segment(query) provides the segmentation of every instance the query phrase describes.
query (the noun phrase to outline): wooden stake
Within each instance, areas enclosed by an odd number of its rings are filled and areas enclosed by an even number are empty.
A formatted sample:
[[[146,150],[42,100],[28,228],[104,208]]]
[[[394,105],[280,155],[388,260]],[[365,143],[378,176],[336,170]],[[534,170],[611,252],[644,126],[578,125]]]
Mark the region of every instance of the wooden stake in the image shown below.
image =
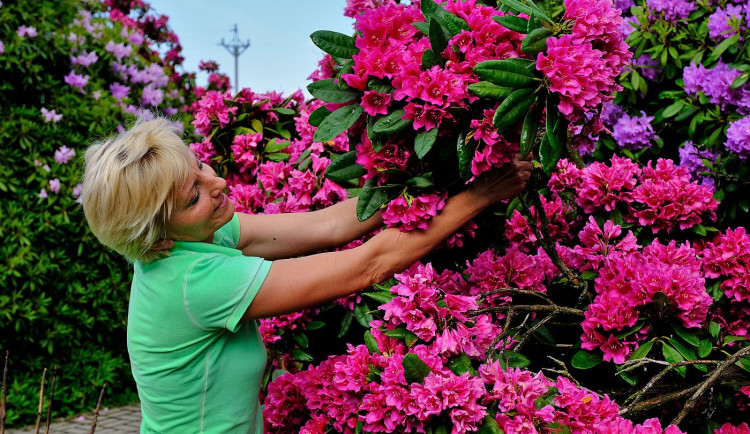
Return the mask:
[[[5,359],[2,380],[2,390],[0,400],[0,434],[5,434],[6,409],[7,383],[7,374],[8,366],[9,352],[10,351],[6,350],[5,355]]]
[[[43,375],[42,377],[39,395],[39,399],[38,412],[37,419],[35,427],[35,434],[39,434],[41,420],[43,412],[44,396],[45,381],[47,369],[46,366],[43,371]]]
[[[105,382],[101,390],[97,404],[95,409],[94,414],[92,425],[91,427],[90,434],[95,434],[95,431],[97,423],[99,413],[103,397],[107,385]]]
[[[45,428],[45,434],[49,434],[49,432],[51,421],[51,417],[54,399],[54,392],[57,373],[58,367],[56,364],[53,369],[52,378],[50,388],[50,397],[48,406],[47,410],[47,414]]]

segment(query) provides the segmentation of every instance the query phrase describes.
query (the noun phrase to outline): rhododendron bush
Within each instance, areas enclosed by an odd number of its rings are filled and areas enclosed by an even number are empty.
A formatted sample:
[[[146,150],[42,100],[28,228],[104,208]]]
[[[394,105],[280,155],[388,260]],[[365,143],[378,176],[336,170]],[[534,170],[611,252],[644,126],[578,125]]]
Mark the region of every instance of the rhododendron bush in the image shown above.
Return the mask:
[[[423,2],[407,5],[381,1],[357,9],[354,37],[323,31],[312,34],[313,41],[328,54],[308,90],[326,104],[309,114],[316,144],[348,137],[348,147],[328,167],[325,177],[359,193],[359,218],[366,218],[381,209],[385,223],[405,231],[425,229],[448,195],[519,153],[533,152],[540,165],[526,192],[471,228],[470,232],[505,233],[499,237],[475,239],[467,246],[433,252],[427,259],[362,295],[377,306],[363,341],[350,343],[347,351],[301,369],[289,363],[270,384],[265,401],[266,430],[273,432],[666,432],[747,432],[750,356],[747,336],[750,295],[746,281],[750,263],[750,240],[743,226],[725,227],[714,187],[696,180],[689,168],[662,157],[637,162],[638,136],[622,136],[628,159],[597,148],[609,132],[601,105],[626,92],[616,79],[631,61],[632,52],[624,42],[621,13],[608,2],[565,2],[557,17],[530,2],[504,0],[499,8],[469,1]],[[659,142],[644,113],[638,122]],[[601,161],[584,165],[580,154],[597,156]]]

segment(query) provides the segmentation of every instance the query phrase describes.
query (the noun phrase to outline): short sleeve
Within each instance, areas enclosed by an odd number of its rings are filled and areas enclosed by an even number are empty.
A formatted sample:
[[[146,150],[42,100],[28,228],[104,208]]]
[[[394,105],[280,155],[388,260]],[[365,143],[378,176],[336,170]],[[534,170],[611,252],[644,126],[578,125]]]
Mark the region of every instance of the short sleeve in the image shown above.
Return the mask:
[[[254,299],[270,270],[271,262],[258,257],[236,256],[229,256],[218,254],[203,255],[191,264],[183,283],[183,300],[188,316],[198,327],[208,330],[226,329],[233,332],[239,328],[240,320]]]

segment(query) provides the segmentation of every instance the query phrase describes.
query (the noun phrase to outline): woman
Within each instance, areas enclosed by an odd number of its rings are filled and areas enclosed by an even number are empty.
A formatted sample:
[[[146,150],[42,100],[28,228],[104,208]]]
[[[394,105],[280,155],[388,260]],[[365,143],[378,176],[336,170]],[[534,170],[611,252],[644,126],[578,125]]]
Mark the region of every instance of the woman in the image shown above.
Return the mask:
[[[133,128],[103,143],[93,145],[86,151],[82,201],[85,214],[93,233],[104,244],[134,262],[128,321],[128,349],[142,407],[142,432],[215,433],[262,432],[263,423],[257,399],[267,356],[255,320],[307,308],[363,290],[410,266],[490,204],[517,195],[530,175],[531,162],[517,160],[481,179],[447,201],[444,210],[430,222],[429,229],[403,233],[394,228],[384,230],[359,247],[344,251],[304,255],[342,245],[383,225],[379,214],[361,223],[356,217],[356,198],[315,212],[294,214],[252,215],[237,213],[224,191],[227,183],[207,165],[200,162],[165,119],[138,122]]]

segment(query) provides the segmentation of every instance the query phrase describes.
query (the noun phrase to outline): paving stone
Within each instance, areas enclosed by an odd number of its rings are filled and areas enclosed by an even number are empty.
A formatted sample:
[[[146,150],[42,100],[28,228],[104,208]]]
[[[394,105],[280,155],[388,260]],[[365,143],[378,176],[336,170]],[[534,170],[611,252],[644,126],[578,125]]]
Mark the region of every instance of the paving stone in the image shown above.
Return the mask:
[[[97,426],[94,434],[129,434],[138,433],[140,429],[141,418],[140,407],[137,405],[121,407],[101,411],[97,420]],[[51,422],[49,434],[89,434],[93,418],[93,412],[79,416],[55,421]],[[6,430],[6,434],[35,434],[35,426],[19,429],[12,429]],[[45,432],[43,425],[40,429],[40,434]]]

